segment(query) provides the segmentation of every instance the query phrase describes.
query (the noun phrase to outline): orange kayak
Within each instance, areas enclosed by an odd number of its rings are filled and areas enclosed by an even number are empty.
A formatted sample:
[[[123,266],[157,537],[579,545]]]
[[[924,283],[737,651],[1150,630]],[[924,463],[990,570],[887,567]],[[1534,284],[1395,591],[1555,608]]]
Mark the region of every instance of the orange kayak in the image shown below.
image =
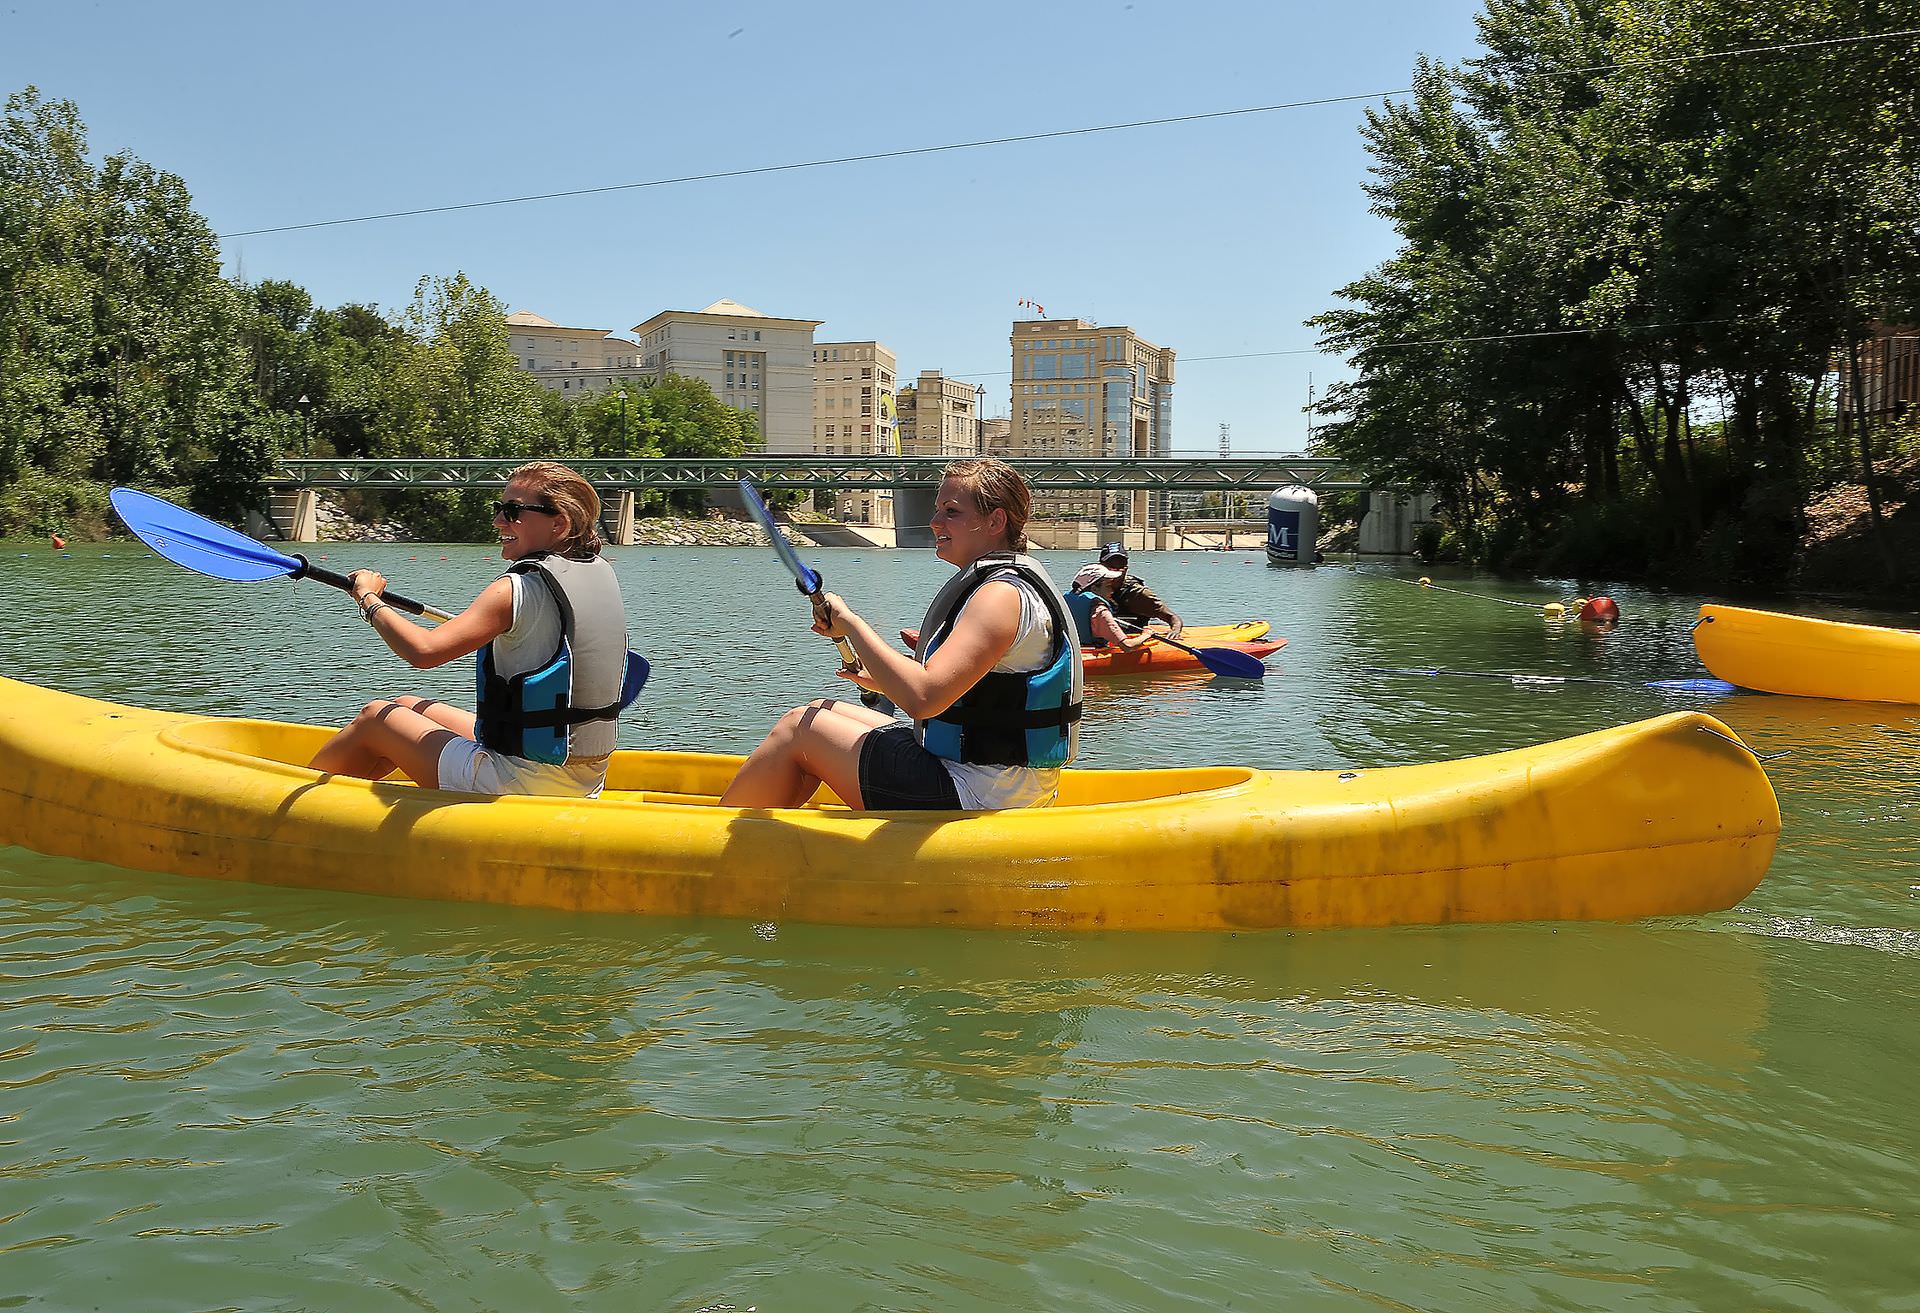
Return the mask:
[[[1151,674],[1204,669],[1202,663],[1190,653],[1156,642],[1132,651],[1113,651],[1089,648],[1082,648],[1084,671],[1089,678],[1112,675]],[[1285,638],[1266,638],[1272,626],[1267,621],[1250,621],[1232,625],[1187,626],[1180,641],[1188,646],[1231,648],[1263,660],[1286,645]],[[900,633],[903,642],[910,648],[917,646],[918,630],[904,628]]]
[[[1082,649],[1084,673],[1088,677],[1142,674],[1154,674],[1205,669],[1202,662],[1191,653],[1157,642],[1130,651]],[[1208,638],[1205,632],[1189,626],[1183,633],[1181,642],[1192,647],[1233,649],[1262,660],[1286,645],[1285,638],[1260,638],[1252,641]],[[1263,623],[1258,626],[1263,631],[1268,627]]]

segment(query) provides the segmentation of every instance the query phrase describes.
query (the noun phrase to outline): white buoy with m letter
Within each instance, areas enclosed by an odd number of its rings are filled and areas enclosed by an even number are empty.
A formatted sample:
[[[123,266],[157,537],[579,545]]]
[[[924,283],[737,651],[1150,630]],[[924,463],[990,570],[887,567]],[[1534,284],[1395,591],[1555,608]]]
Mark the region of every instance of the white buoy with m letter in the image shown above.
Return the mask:
[[[1288,566],[1313,566],[1317,557],[1318,495],[1312,490],[1297,483],[1275,490],[1269,497],[1267,507],[1267,540],[1266,553],[1269,563]]]

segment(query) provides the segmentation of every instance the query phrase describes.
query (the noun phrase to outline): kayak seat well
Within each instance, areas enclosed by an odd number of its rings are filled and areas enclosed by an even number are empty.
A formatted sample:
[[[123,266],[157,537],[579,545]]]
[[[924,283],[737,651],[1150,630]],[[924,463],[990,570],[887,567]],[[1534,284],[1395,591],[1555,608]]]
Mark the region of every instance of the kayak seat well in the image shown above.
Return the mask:
[[[174,724],[160,731],[161,742],[194,754],[294,770],[309,778],[306,765],[334,731],[324,727],[258,720],[206,719]],[[744,760],[739,755],[621,750],[612,756],[604,798],[711,806]],[[1211,793],[1249,785],[1260,772],[1244,767],[1194,767],[1152,770],[1067,770],[1062,776],[1057,809],[1145,801]],[[824,789],[813,805],[838,806]],[[407,783],[396,775],[389,783]]]

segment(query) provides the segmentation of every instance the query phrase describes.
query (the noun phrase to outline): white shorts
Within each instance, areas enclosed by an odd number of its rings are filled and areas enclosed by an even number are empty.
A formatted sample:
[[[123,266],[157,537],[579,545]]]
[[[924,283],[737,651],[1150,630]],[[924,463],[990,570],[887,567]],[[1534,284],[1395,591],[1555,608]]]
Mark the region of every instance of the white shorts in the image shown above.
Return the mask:
[[[598,798],[604,786],[607,762],[605,757],[559,765],[536,762],[485,749],[472,740],[457,734],[442,750],[438,765],[439,788],[443,790],[494,796],[528,795]]]

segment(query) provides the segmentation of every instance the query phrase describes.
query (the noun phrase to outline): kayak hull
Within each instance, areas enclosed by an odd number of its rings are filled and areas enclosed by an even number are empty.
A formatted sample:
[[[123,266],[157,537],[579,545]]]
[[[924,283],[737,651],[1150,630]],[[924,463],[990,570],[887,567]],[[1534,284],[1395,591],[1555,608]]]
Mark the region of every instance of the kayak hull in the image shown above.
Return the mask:
[[[617,752],[602,799],[486,798],[322,775],[301,765],[330,733],[318,727],[147,711],[0,680],[0,843],[140,870],[338,891],[602,912],[873,925],[1083,929],[1227,930],[1564,919],[1619,919],[1707,912],[1732,906],[1754,888],[1769,865],[1780,823],[1772,788],[1751,754],[1711,717],[1682,713],[1520,751],[1448,763],[1345,772],[1272,772],[1239,767],[1064,772],[1059,807],[994,813],[855,813],[834,805],[762,810],[722,808],[714,800],[741,758],[706,754]]]
[[[1084,673],[1088,677],[1157,674],[1205,669],[1204,663],[1192,653],[1160,643],[1151,643],[1133,650],[1082,649]],[[1286,639],[1264,640],[1249,642],[1195,640],[1184,634],[1180,641],[1190,646],[1234,650],[1262,660],[1286,646]]]
[[[1747,689],[1803,697],[1920,704],[1920,632],[1836,622],[1735,607],[1702,605],[1692,634],[1696,650],[1705,667],[1718,678]]]

